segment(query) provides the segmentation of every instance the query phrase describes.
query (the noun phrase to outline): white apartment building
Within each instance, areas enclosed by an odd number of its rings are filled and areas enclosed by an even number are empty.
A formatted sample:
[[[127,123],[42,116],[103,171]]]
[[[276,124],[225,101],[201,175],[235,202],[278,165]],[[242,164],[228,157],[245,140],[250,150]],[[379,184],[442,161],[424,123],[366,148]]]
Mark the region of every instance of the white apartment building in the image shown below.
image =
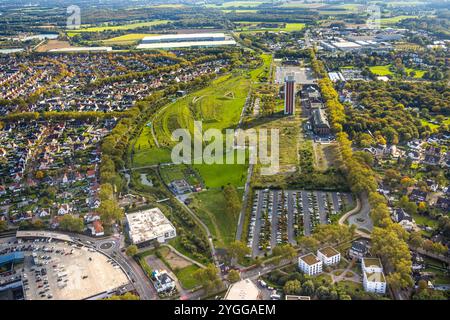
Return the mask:
[[[366,292],[370,292],[382,294],[386,293],[386,280],[383,271],[383,267],[379,258],[363,258],[361,264],[363,275],[363,286]]]
[[[299,257],[299,269],[306,274],[311,275],[313,275],[318,274],[322,272],[322,261],[317,258],[313,253],[310,253]]]
[[[317,255],[318,259],[322,261],[326,266],[338,264],[340,262],[341,256],[340,252],[331,247],[327,247],[317,250]]]

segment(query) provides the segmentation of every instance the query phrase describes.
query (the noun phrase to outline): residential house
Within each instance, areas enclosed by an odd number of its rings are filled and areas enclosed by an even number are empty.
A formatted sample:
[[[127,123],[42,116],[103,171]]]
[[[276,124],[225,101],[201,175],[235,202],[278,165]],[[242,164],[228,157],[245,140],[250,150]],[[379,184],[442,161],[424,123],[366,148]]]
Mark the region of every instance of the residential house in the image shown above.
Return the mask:
[[[154,270],[152,274],[153,285],[158,293],[169,292],[175,289],[176,288],[176,284],[174,279],[168,274],[166,270]]]
[[[367,242],[363,240],[355,240],[357,241],[353,241],[349,250],[349,256],[354,259],[358,260],[362,260],[368,252],[368,249]]]
[[[419,189],[413,189],[410,194],[409,197],[410,200],[416,202],[416,203],[421,202],[425,202],[428,194],[426,194],[428,193]]]
[[[58,211],[58,215],[64,215],[69,213],[73,210],[72,209],[69,204],[63,204],[59,207]]]
[[[100,220],[95,220],[89,228],[91,231],[92,236],[97,236],[95,237],[104,236],[104,229],[102,224]]]

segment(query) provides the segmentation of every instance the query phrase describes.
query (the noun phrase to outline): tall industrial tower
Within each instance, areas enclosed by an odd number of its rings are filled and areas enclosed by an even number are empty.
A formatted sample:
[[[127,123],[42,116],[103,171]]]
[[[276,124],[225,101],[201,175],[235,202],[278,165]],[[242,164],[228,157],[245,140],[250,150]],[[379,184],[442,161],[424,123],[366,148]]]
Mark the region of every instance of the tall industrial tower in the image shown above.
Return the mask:
[[[285,95],[284,106],[284,114],[294,114],[295,112],[295,79],[294,75],[287,75],[285,78],[284,97]]]

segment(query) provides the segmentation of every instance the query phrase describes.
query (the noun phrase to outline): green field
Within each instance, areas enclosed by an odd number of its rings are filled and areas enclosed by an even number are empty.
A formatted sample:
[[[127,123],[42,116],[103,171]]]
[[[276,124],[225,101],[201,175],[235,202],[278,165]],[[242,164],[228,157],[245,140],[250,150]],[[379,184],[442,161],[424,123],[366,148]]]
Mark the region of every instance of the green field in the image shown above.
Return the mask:
[[[178,270],[174,270],[174,274],[175,273],[183,288],[188,290],[196,287],[200,285],[199,284],[198,280],[193,277],[193,273],[199,269],[199,267],[193,264],[191,265]]]
[[[100,32],[105,31],[126,30],[130,30],[138,28],[154,26],[154,25],[165,24],[169,22],[169,20],[155,20],[153,21],[139,22],[126,24],[122,25],[111,25],[99,26],[82,28],[75,31],[75,30],[70,32]]]
[[[228,212],[225,199],[222,190],[210,190],[195,194],[194,199],[190,206],[196,213],[202,221],[206,224],[213,235],[216,244],[222,247],[234,240],[235,236],[238,219],[238,215],[234,216]],[[240,197],[243,192],[239,192]]]
[[[206,7],[211,8],[216,8],[221,9],[221,8],[240,7],[253,7],[260,6],[258,5],[265,3],[262,1],[229,1],[231,2],[227,2],[220,5],[214,4],[207,4]]]
[[[244,75],[225,75],[215,80],[206,88],[184,97],[178,100],[156,117],[153,121],[156,135],[160,144],[164,146],[171,146],[175,143],[171,140],[171,135],[174,130],[180,128],[187,128],[192,134],[194,131],[194,121],[203,121],[203,131],[213,128],[221,130],[228,128],[234,128],[238,121],[250,87],[250,80]]]
[[[270,31],[283,31],[288,32],[299,31],[303,29],[306,25],[303,23],[286,23],[286,27],[272,28],[267,27],[269,28],[258,27],[257,25],[263,22],[243,21],[235,21],[235,23],[244,24],[246,25],[242,26],[243,27],[237,26],[236,29],[238,32],[249,33],[253,32]]]
[[[374,74],[378,76],[382,76],[393,75],[395,74],[390,70],[390,65],[385,65],[383,66],[375,66],[369,67],[370,71]],[[409,68],[405,68],[405,70],[409,75],[411,72],[415,72],[415,74],[413,78],[422,78],[425,73],[425,71],[416,69]]]
[[[403,20],[410,18],[418,18],[418,16],[412,16],[402,15],[398,15],[400,16],[396,16],[387,18],[381,18],[380,21],[381,25],[390,25],[395,24]]]
[[[157,34],[136,33],[133,33],[124,35],[116,37],[101,41],[105,44],[114,45],[112,44],[121,45],[126,45],[135,43],[143,39],[144,37],[149,36],[156,36]]]
[[[389,70],[390,65],[385,65],[387,66],[377,66],[369,67],[369,70],[374,74],[380,76],[393,75],[392,71]]]

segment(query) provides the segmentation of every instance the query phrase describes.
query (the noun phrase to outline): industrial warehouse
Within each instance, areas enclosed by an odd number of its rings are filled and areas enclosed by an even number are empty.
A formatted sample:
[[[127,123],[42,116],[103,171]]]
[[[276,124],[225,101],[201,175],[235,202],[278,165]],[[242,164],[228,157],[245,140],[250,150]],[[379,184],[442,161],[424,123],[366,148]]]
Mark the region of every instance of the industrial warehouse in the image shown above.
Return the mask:
[[[225,46],[236,45],[235,40],[230,36],[223,33],[194,33],[192,34],[175,34],[156,36],[152,36],[144,37],[141,42],[137,47],[137,49],[165,49],[189,47],[202,47],[221,46]]]

